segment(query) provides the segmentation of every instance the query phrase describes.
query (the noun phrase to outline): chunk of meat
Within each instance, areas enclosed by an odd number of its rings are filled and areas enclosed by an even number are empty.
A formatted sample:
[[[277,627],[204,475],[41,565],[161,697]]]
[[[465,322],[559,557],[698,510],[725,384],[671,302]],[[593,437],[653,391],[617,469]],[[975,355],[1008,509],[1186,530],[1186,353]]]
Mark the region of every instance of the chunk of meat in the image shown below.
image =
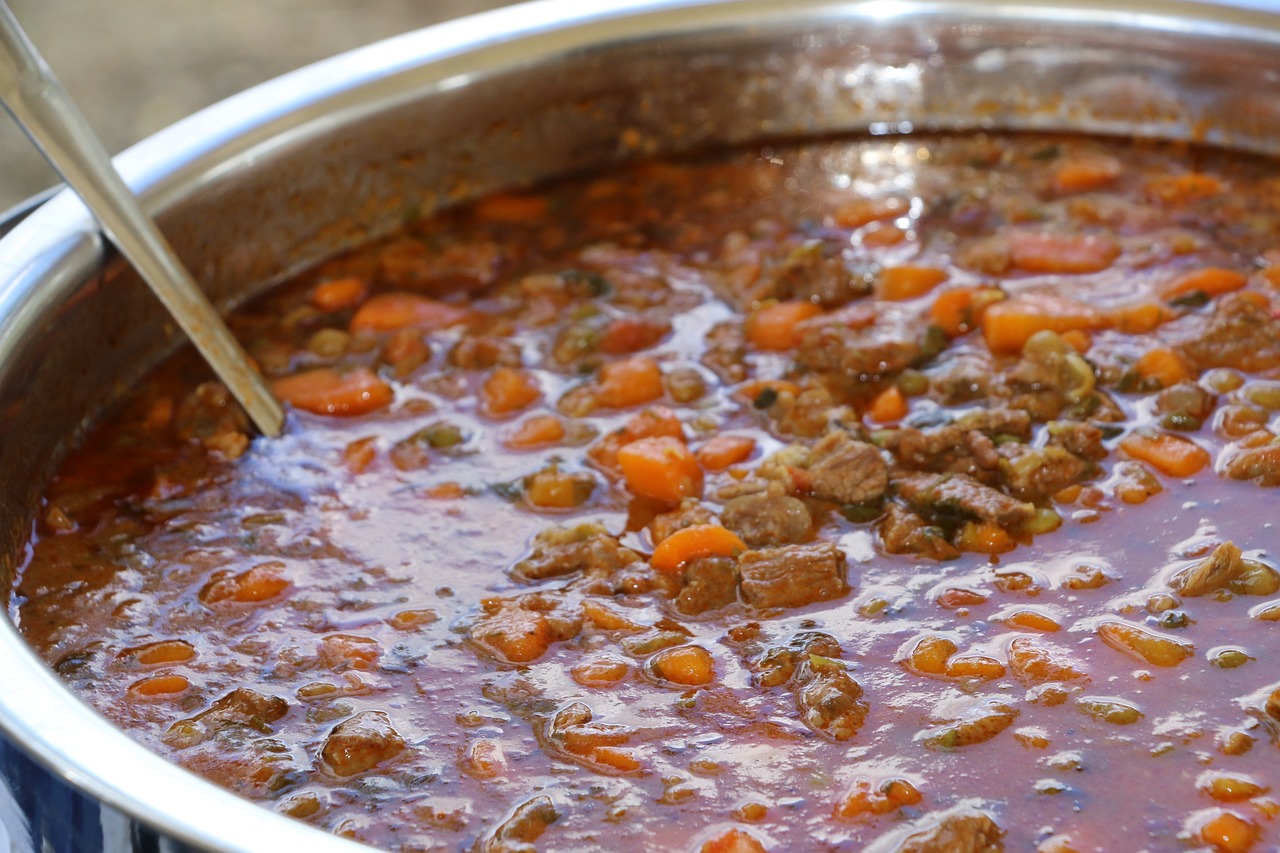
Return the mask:
[[[690,527],[714,523],[716,517],[700,500],[693,498],[685,498],[676,509],[659,514],[650,522],[649,530],[654,543],[660,543],[676,532]]]
[[[267,696],[247,688],[237,688],[214,702],[208,709],[194,716],[172,724],[164,735],[165,743],[180,750],[201,743],[227,728],[236,727],[248,728],[265,734],[271,732],[270,724],[280,719],[287,713],[289,706],[286,700],[278,697]]]
[[[779,299],[809,301],[827,308],[840,307],[859,297],[869,294],[871,289],[865,277],[854,277],[839,253],[839,245],[831,246],[835,253],[829,253],[822,242],[809,241],[800,246],[791,248],[781,260],[765,266],[757,292],[756,299],[771,297]]]
[[[801,338],[795,360],[802,367],[812,371],[834,374],[854,382],[861,382],[897,373],[916,362],[922,355],[925,329],[919,320],[908,321],[889,315],[867,325],[859,316],[852,325],[841,311],[802,323]]]
[[[381,711],[363,711],[335,726],[326,739],[322,751],[322,756],[330,770],[337,775],[345,777],[361,773],[400,754],[405,749],[405,742],[393,726],[387,714]]]
[[[963,804],[947,811],[930,813],[915,821],[908,828],[893,830],[878,838],[866,848],[865,853],[1002,853],[1004,832],[989,812],[972,805]]]
[[[1048,424],[1048,445],[1061,447],[1083,460],[1098,461],[1105,458],[1108,452],[1103,443],[1103,433],[1100,428],[1092,424],[1070,421],[1053,421]]]
[[[751,547],[765,547],[799,543],[808,539],[812,536],[813,521],[808,508],[803,501],[774,489],[755,494],[739,496],[728,501],[722,513],[722,523],[739,536]]]
[[[796,693],[796,701],[801,720],[812,729],[836,741],[846,740],[854,736],[865,720],[870,708],[862,701],[863,689],[838,663],[831,662],[814,665],[812,659],[801,664],[798,680],[802,683]]]
[[[897,503],[889,503],[879,531],[882,547],[890,554],[913,554],[936,560],[947,560],[959,556],[959,550],[947,539],[945,530],[928,522],[923,518]]]
[[[735,560],[723,557],[710,557],[690,561],[683,569],[680,590],[673,604],[680,613],[698,614],[723,607],[737,600],[738,579]]]
[[[746,551],[738,557],[741,595],[744,602],[756,608],[797,607],[816,602],[839,598],[847,594],[850,588],[846,578],[847,568],[845,554],[829,541]]]
[[[1218,367],[1232,367],[1247,371],[1260,371],[1280,366],[1280,322],[1244,295],[1239,293],[1226,295],[1214,301],[1214,310],[1209,316],[1195,315],[1171,325],[1170,332],[1178,341],[1174,349],[1196,372]]]
[[[873,445],[853,439],[847,432],[838,429],[827,433],[813,448],[810,463],[808,468],[812,494],[819,499],[845,504],[857,504],[880,500],[888,485],[888,466],[878,449]]]
[[[1280,486],[1280,439],[1272,438],[1267,442],[1229,451],[1229,455],[1222,470],[1231,479],[1251,481],[1260,486],[1268,488]]]
[[[792,635],[783,644],[767,646],[749,660],[749,665],[755,673],[755,682],[765,688],[777,687],[794,680],[798,682],[804,673],[812,673],[812,669],[806,670],[801,668],[801,664],[810,660],[811,655],[836,659],[842,655],[843,651],[838,641],[831,635],[815,631],[801,631]]]
[[[985,485],[964,474],[908,474],[893,481],[897,493],[913,510],[928,515],[947,517],[964,517],[993,522],[1006,529],[1020,527],[1036,515],[1034,504],[1017,499]]]
[[[483,836],[476,844],[477,853],[536,853],[537,849],[534,844],[550,825],[559,819],[560,815],[550,797],[539,795],[533,797],[517,806],[510,816]]]
[[[556,526],[540,532],[535,539],[533,550],[529,557],[516,563],[510,573],[519,580],[536,581],[582,571],[589,576],[607,576],[627,565],[642,560],[637,553],[625,547],[601,524],[593,522],[570,527]]]
[[[1214,411],[1216,398],[1213,393],[1196,383],[1189,381],[1183,381],[1162,390],[1156,398],[1155,411],[1160,414],[1181,414],[1188,415],[1200,421],[1206,421]]]
[[[1280,590],[1280,574],[1272,567],[1258,560],[1244,558],[1240,549],[1229,541],[1220,544],[1203,560],[1178,572],[1171,581],[1171,585],[1179,594],[1189,597],[1195,597],[1212,594],[1223,590],[1244,595],[1270,595]]]
[[[1083,479],[1093,472],[1094,466],[1060,446],[1052,445],[1036,448],[1023,444],[1008,444],[1000,448],[1001,455],[1007,464],[1001,467],[1004,484],[1012,495],[1023,500],[1036,500],[1043,499]]]

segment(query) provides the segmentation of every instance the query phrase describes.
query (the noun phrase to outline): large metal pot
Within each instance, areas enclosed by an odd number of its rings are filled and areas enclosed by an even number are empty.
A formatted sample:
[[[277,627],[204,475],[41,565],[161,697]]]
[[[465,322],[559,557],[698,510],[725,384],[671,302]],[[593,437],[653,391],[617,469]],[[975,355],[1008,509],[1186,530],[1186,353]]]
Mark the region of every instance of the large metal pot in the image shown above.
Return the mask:
[[[205,110],[125,153],[118,163],[216,301],[227,307],[332,252],[391,229],[408,216],[494,188],[655,153],[797,135],[965,128],[1062,129],[1180,138],[1275,153],[1280,145],[1280,18],[1260,13],[1170,2],[981,3],[974,0],[794,0],[789,1],[619,0],[607,4],[546,0],[433,27],[309,67]],[[63,192],[0,241],[0,574],[8,587],[44,485],[68,448],[120,394],[180,341],[152,297],[105,247],[76,199]],[[80,701],[25,647],[9,620],[0,620],[0,772],[0,845],[15,850],[341,851],[361,849],[236,798],[146,752]]]

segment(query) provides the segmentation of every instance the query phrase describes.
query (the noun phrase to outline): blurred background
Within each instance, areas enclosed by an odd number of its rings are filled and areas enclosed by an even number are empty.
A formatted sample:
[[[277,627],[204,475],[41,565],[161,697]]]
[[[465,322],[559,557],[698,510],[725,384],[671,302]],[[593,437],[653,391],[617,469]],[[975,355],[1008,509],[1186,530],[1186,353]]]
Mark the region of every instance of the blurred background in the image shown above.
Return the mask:
[[[113,154],[200,109],[258,83],[339,52],[457,16],[506,5],[512,0],[8,0],[9,6]],[[59,181],[57,177],[7,114],[0,113],[0,212]]]
[[[201,108],[275,76],[342,51],[457,16],[506,5],[513,0],[7,0],[11,8],[113,154]],[[0,114],[0,212],[57,182],[57,177],[7,115]],[[1213,0],[1220,3],[1280,12],[1280,0]]]

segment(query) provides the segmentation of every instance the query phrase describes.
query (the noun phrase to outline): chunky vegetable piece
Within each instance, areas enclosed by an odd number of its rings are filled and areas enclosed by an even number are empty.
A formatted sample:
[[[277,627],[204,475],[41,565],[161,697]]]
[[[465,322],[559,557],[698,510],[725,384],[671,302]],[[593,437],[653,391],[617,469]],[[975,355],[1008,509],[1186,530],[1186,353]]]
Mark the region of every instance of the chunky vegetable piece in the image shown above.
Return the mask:
[[[332,259],[232,316],[233,327],[291,413],[284,438],[257,440],[230,395],[187,354],[161,369],[68,459],[37,511],[10,598],[11,617],[58,676],[143,745],[270,809],[387,851],[773,853],[819,850],[917,851],[1270,850],[1280,844],[1279,574],[1275,525],[1280,512],[1279,166],[1238,154],[1091,138],[975,135],[835,140],[640,164],[427,213],[383,241]]]

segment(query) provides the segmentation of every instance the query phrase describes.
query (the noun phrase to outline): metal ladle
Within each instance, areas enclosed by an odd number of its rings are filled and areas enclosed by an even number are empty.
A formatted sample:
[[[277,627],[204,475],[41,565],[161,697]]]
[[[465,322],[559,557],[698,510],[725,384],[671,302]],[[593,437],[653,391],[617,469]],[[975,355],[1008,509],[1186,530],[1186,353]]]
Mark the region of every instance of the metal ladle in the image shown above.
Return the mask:
[[[23,30],[7,4],[0,0],[0,101],[96,217],[106,235],[144,279],[262,433],[272,437],[280,435],[285,417],[280,405],[250,365],[248,357],[150,217],[145,212],[113,166],[103,144]]]

